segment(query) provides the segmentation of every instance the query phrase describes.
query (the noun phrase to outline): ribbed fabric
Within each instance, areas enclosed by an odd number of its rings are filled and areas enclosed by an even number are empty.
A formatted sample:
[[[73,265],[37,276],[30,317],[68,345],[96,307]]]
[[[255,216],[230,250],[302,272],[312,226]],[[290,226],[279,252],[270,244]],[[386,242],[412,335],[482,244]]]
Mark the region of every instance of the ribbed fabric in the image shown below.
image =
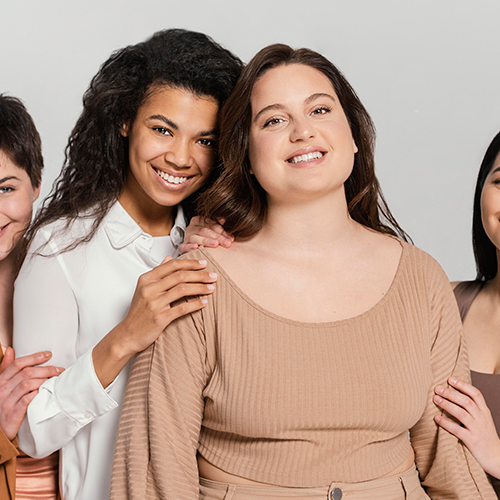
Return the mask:
[[[433,418],[439,411],[432,401],[434,385],[445,384],[451,374],[468,380],[469,374],[457,307],[445,273],[429,255],[404,243],[400,265],[389,291],[375,307],[354,318],[328,323],[305,323],[282,318],[253,303],[233,282],[205,250],[189,253],[189,258],[209,260],[209,269],[220,273],[215,291],[204,309],[173,322],[155,344],[136,357],[126,395],[115,455],[111,499],[199,499],[199,483],[196,453],[228,473],[276,486],[313,487],[329,485],[332,481],[359,482],[381,477],[402,464],[410,452],[409,430],[422,483],[431,499],[496,499],[480,466],[455,438],[435,424]]]

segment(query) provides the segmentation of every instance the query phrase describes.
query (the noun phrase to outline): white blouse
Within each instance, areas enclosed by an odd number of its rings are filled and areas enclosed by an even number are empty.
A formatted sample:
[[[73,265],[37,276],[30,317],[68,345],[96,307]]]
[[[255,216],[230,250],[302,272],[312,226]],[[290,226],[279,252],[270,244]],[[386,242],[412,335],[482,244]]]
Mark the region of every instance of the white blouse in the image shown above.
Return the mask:
[[[125,317],[136,287],[138,277],[156,266],[168,255],[178,256],[177,247],[183,240],[186,225],[182,208],[178,207],[176,220],[169,236],[153,237],[143,231],[117,201],[108,213],[90,242],[81,244],[75,249],[54,255],[87,231],[93,220],[77,219],[69,229],[64,229],[62,222],[51,224],[38,232],[16,282],[14,302],[14,346],[17,357],[49,349],[53,354],[50,364],[67,368],[62,374],[45,382],[32,402],[19,432],[20,448],[33,457],[44,457],[61,448],[60,467],[60,485],[62,498],[66,500],[108,500],[113,456],[121,409],[130,367],[130,361],[111,385],[104,390],[95,373],[92,358],[92,348]]]

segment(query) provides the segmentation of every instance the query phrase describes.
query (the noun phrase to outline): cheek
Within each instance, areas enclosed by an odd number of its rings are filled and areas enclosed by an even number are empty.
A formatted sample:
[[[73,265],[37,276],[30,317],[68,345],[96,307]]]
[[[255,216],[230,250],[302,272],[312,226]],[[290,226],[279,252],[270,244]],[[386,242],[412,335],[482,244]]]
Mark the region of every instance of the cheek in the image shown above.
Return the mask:
[[[0,213],[13,223],[26,226],[31,222],[32,212],[32,197],[27,193],[14,197],[6,201],[0,201]]]
[[[500,241],[500,223],[499,219],[500,213],[500,190],[495,187],[489,187],[484,189],[481,198],[481,215],[483,226],[487,235],[497,247],[499,247]]]

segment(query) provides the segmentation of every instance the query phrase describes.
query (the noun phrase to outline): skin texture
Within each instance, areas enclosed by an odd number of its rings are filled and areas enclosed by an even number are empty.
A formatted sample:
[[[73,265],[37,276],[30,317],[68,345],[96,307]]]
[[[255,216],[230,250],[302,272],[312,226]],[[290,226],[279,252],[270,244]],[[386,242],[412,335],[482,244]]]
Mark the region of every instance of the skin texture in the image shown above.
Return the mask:
[[[165,86],[154,89],[139,110],[133,123],[123,125],[121,134],[129,139],[129,170],[124,189],[119,198],[121,204],[143,230],[154,236],[169,235],[173,223],[174,207],[201,187],[208,179],[216,157],[218,103],[211,97],[200,97],[187,90]],[[194,260],[179,261],[167,257],[160,265],[140,277],[128,312],[125,318],[98,343],[93,351],[93,360],[96,373],[103,387],[107,387],[116,377],[131,357],[151,344],[172,320],[201,308],[207,303],[201,296],[212,293],[217,276],[203,271],[207,262]],[[169,183],[158,176],[158,171],[178,178],[187,178],[186,182],[178,184]],[[191,299],[172,304],[186,297]]]
[[[436,387],[435,403],[458,421],[460,425],[446,414],[436,419],[437,423],[463,441],[487,473],[500,479],[500,440],[489,410],[480,391],[463,381],[450,379],[451,388]],[[500,374],[500,303],[500,275],[497,271],[496,276],[485,284],[472,304],[464,323],[464,332],[469,354],[471,369],[480,373]],[[497,262],[500,262],[500,155],[498,155],[486,179],[481,196],[481,214],[483,226],[486,233],[497,249]]]

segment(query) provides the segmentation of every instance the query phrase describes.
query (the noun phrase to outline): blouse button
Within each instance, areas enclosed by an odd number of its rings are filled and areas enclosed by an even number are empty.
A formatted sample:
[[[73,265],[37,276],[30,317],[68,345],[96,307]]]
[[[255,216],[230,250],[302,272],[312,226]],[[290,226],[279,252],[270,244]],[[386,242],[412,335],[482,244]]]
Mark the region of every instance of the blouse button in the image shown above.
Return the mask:
[[[335,488],[335,489],[331,491],[331,500],[341,500],[343,496],[343,493],[341,489],[339,488]]]

